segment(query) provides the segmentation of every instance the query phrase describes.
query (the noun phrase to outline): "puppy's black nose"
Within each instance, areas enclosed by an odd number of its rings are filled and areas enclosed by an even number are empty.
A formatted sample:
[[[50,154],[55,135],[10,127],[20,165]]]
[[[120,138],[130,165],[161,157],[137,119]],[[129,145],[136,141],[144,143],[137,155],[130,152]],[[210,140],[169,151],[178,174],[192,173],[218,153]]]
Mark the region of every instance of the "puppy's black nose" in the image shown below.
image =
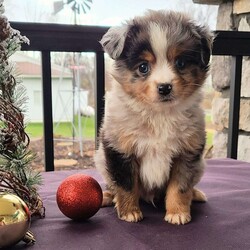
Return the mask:
[[[173,85],[169,84],[163,83],[165,84],[160,84],[157,86],[158,90],[158,93],[163,96],[166,96],[170,94],[172,90],[172,86]]]

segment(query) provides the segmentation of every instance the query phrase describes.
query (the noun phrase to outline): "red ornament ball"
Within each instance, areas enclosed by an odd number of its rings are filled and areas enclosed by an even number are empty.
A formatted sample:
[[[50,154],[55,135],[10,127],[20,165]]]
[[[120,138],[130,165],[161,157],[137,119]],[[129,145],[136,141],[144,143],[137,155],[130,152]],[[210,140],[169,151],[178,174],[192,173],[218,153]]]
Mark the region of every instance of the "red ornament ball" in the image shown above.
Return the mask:
[[[99,184],[95,179],[90,176],[82,174],[75,174],[68,177],[62,182],[58,188],[56,196],[58,206],[62,213],[66,216],[74,220],[85,220],[93,216],[100,209],[102,202],[103,197],[102,190]]]

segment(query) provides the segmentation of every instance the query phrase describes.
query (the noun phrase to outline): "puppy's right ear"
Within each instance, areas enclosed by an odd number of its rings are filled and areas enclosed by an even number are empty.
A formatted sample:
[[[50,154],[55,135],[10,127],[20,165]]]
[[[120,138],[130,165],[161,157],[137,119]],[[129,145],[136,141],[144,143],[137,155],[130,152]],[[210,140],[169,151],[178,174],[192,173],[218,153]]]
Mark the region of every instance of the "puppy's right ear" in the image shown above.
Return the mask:
[[[115,60],[116,59],[120,56],[122,52],[124,47],[125,41],[128,31],[128,25],[124,25],[120,27],[114,27],[110,28],[107,32],[102,38],[100,42],[106,53],[108,53],[111,58]]]

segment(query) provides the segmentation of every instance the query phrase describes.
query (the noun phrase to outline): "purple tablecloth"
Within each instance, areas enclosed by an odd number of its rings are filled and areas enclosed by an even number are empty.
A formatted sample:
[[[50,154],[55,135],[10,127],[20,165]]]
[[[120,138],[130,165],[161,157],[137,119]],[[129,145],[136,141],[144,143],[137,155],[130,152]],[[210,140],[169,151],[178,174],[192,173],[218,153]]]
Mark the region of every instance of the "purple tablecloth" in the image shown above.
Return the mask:
[[[228,249],[250,249],[250,163],[243,162],[227,159],[221,160],[211,160],[207,161],[207,168],[204,176],[199,186],[208,196],[208,203],[194,203],[192,206],[192,219],[191,223],[185,225],[179,226],[169,224],[163,220],[164,214],[164,207],[156,208],[149,204],[142,204],[141,208],[144,215],[144,220],[138,223],[129,223],[119,220],[113,207],[101,208],[96,215],[86,222],[74,222],[64,216],[59,210],[56,203],[55,194],[60,183],[69,175],[76,173],[76,171],[60,171],[43,173],[44,183],[40,192],[46,208],[46,218],[33,220],[31,228],[36,237],[37,243],[28,249],[37,250],[90,249],[95,249],[99,250],[106,249],[111,250],[134,249],[138,250],[157,249]],[[105,185],[95,170],[78,171],[92,176],[103,186]],[[20,243],[12,249],[25,249],[24,244]]]

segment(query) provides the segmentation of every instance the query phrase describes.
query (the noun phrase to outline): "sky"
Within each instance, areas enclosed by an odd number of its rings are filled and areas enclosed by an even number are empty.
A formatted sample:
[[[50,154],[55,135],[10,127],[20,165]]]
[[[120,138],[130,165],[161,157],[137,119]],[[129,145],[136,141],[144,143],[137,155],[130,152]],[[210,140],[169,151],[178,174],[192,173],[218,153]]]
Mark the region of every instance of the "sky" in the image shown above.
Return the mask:
[[[77,24],[86,25],[111,26],[118,25],[127,20],[134,17],[134,16],[143,14],[148,9],[152,9],[156,10],[161,9],[168,9],[187,12],[190,15],[200,23],[207,23],[211,29],[215,29],[216,27],[217,6],[212,6],[195,4],[190,0],[92,0],[91,9],[85,14],[77,15]],[[56,14],[53,14],[54,10],[54,2],[59,0],[4,0],[5,10],[5,14],[10,21],[41,22],[59,23],[68,24],[74,24],[74,13],[67,4],[65,4],[63,10]],[[80,2],[85,0],[74,0]],[[61,0],[65,2],[67,0]]]

